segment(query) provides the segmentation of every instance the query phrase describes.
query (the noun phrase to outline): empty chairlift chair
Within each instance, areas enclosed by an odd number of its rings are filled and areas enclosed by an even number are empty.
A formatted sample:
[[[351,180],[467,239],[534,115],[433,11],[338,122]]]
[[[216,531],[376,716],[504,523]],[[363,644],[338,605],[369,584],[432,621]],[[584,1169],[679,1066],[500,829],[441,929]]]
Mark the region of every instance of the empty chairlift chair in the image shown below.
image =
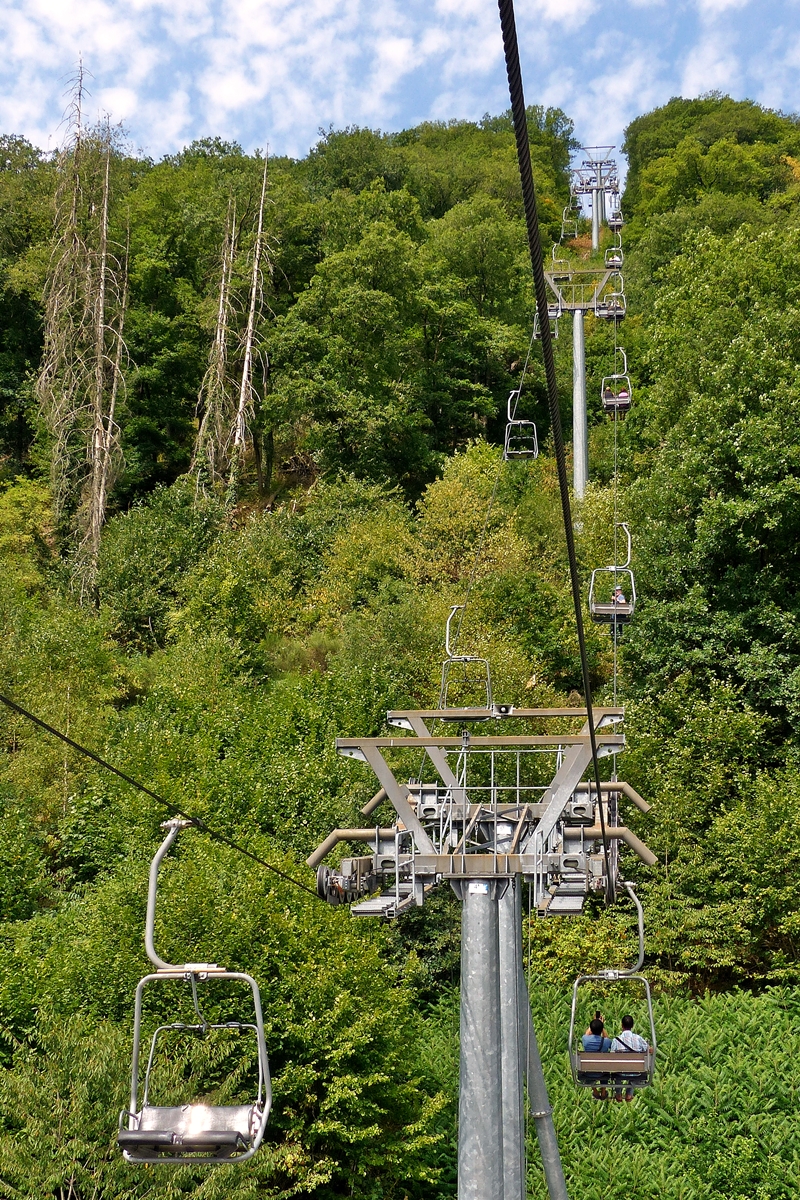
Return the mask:
[[[271,1086],[259,988],[254,978],[242,972],[226,970],[213,963],[168,964],[156,954],[153,942],[158,867],[182,828],[192,824],[188,821],[170,820],[161,827],[169,831],[151,863],[145,937],[147,954],[157,970],[140,980],[135,997],[133,1049],[130,1103],[120,1116],[118,1143],[129,1163],[209,1164],[247,1161],[257,1152],[263,1138],[271,1106]],[[187,1103],[165,1105],[153,1104],[151,1096],[159,1074],[159,1064],[164,1071],[165,1044],[170,1036],[196,1039],[227,1031],[236,1036],[245,1035],[255,1043],[257,1079],[250,1099],[244,1103],[219,1105],[197,1096]],[[182,983],[188,987],[196,1020],[160,1023],[151,1036],[143,1082],[140,1077],[144,990],[152,984]],[[226,980],[249,988],[249,1010],[247,1020],[208,1020],[204,1014],[199,997],[199,989]]]
[[[517,458],[536,458],[538,454],[538,443],[536,426],[534,422],[517,418],[516,413],[520,394],[519,390],[514,390],[509,393],[507,408],[507,422],[505,430],[503,457],[506,461]]]
[[[608,227],[617,234],[622,228],[624,223],[621,208],[619,194],[615,192],[611,197],[607,218]]]
[[[571,193],[569,204],[563,209],[562,216],[561,241],[574,239],[578,236],[579,228],[579,221],[582,214],[580,200],[576,194]]]
[[[548,316],[551,334],[552,339],[559,337],[559,320],[562,314],[562,309],[560,303],[550,303],[548,306]],[[533,337],[536,341],[541,339],[541,329],[538,311],[534,314]]]
[[[451,642],[451,623],[456,613],[464,610],[464,605],[456,605],[452,607],[446,623],[446,651],[447,657],[442,667],[439,708],[455,707],[465,709],[469,708],[492,709],[492,691],[490,667],[487,659],[472,655],[458,655],[454,653]],[[451,702],[454,686],[458,694],[455,705]]]
[[[550,273],[553,281],[562,281],[571,279],[572,269],[571,262],[567,259],[558,257],[557,252],[560,247],[558,243],[554,243],[552,250],[552,264],[550,269]]]
[[[609,375],[602,378],[601,387],[601,399],[603,411],[607,414],[614,416],[626,413],[631,408],[632,390],[631,383],[627,368],[627,359],[624,351],[620,349],[617,353],[622,356],[621,371],[616,370]]]
[[[577,1086],[596,1089],[610,1086],[617,1091],[647,1087],[653,1082],[657,1045],[651,991],[646,977],[640,973],[644,958],[644,928],[642,907],[631,884],[625,883],[625,889],[636,905],[639,929],[639,956],[631,969],[604,970],[590,975],[580,975],[574,982],[569,1033],[569,1054],[573,1080]],[[611,1043],[618,1048],[613,1051],[587,1051],[582,1048],[581,1027],[578,1018],[582,989],[592,986],[615,990],[621,985],[628,992],[632,983],[646,1004],[647,1025],[642,1027],[648,1046],[646,1051],[625,1050],[616,1039]]]
[[[624,531],[627,543],[627,557],[623,564],[597,568],[592,573],[589,592],[589,610],[594,621],[611,625],[613,633],[623,624],[630,620],[635,611],[636,595],[634,575],[630,567],[631,557],[631,536],[627,522],[619,522],[616,527]]]

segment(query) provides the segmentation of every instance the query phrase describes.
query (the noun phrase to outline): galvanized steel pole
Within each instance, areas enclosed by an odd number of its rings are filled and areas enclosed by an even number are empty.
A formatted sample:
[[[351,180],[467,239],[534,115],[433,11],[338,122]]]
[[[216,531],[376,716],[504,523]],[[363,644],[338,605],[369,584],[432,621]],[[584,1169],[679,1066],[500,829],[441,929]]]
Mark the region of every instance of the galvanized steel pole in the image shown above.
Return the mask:
[[[544,1076],[531,1012],[524,972],[520,966],[519,977],[521,1020],[521,1032],[528,1096],[532,1116],[534,1120],[550,1200],[569,1200]]]
[[[600,197],[601,193],[599,187],[595,186],[592,190],[592,250],[595,251],[599,249],[601,216],[600,209]]]
[[[583,499],[588,481],[588,433],[584,328],[584,314],[582,310],[575,310],[573,314],[573,488],[576,499]]]
[[[522,968],[521,937],[521,880],[513,880],[499,901],[499,953],[502,1073],[502,1133],[504,1176],[504,1200],[526,1200],[526,1172],[524,1127],[523,1048],[521,1038],[521,1000],[519,979]]]
[[[471,880],[460,883],[462,904],[460,1032],[461,1037],[458,1148],[458,1200],[504,1200],[502,1082],[500,1018],[500,990],[497,881]]]

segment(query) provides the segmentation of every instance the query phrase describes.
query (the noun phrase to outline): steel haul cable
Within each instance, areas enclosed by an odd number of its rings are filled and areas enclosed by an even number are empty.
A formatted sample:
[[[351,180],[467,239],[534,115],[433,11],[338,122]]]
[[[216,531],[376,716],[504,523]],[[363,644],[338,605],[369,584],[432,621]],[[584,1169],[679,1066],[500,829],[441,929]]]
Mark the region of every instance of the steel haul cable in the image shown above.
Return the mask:
[[[603,808],[600,774],[583,619],[580,584],[576,557],[563,434],[561,423],[553,348],[548,313],[547,291],[532,169],[523,89],[513,5],[512,0],[498,0],[522,192],[548,394],[548,404],[554,443],[578,640],[579,644],[583,685],[599,812],[607,882],[607,897],[613,889]]]
[[[190,821],[213,839],[237,851],[276,875],[317,899],[317,893],[287,873],[262,859],[243,846],[208,825],[203,819],[184,812],[172,802],[165,799],[140,782],[32,713],[5,695],[0,694],[0,701],[10,709],[57,738],[78,752],[119,777],[160,804],[179,816]]]

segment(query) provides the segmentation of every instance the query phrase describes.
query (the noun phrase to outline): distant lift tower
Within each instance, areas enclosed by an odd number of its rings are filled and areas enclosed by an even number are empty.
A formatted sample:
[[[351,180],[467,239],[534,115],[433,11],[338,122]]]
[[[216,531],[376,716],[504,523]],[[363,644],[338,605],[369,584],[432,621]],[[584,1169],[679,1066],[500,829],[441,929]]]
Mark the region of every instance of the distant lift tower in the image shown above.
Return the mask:
[[[582,147],[583,151],[587,156],[573,172],[572,192],[577,195],[589,195],[591,199],[592,223],[592,250],[599,250],[601,226],[606,223],[606,192],[618,193],[619,187],[618,175],[616,162],[608,157],[614,146],[603,147]]]
[[[523,882],[530,885],[532,906],[541,917],[578,914],[589,892],[614,894],[617,883],[617,847],[622,840],[650,866],[657,860],[618,818],[618,802],[623,795],[645,812],[649,807],[628,784],[616,781],[601,785],[601,795],[583,779],[591,764],[591,745],[585,709],[522,709],[493,704],[485,708],[444,708],[428,711],[393,711],[386,714],[393,736],[337,739],[337,752],[367,765],[381,787],[361,811],[366,818],[387,802],[394,811],[391,825],[334,830],[307,860],[317,871],[318,894],[332,905],[351,904],[353,916],[393,917],[422,904],[433,887],[449,882],[462,905],[458,1167],[458,1200],[526,1200],[523,1087],[525,1081],[551,1200],[568,1199],[532,1018],[523,965],[521,919]],[[621,752],[626,741],[616,728],[623,719],[622,708],[594,708],[596,739],[601,758]],[[329,867],[323,861],[340,842],[361,842],[368,848]],[[431,735],[433,722],[453,732]]]
[[[614,147],[583,147],[586,158],[572,171],[570,204],[565,212],[573,213],[582,195],[591,197],[593,251],[599,250],[602,225],[606,223],[615,231],[617,243],[604,257],[603,263],[596,267],[572,268],[573,259],[553,258],[553,267],[544,273],[560,313],[573,312],[573,489],[577,499],[583,499],[588,481],[588,427],[584,327],[584,314],[591,311],[597,319],[619,320],[625,315],[624,283],[620,269],[622,265],[621,236],[622,222],[617,164],[609,155]],[[562,239],[570,230],[562,225]]]

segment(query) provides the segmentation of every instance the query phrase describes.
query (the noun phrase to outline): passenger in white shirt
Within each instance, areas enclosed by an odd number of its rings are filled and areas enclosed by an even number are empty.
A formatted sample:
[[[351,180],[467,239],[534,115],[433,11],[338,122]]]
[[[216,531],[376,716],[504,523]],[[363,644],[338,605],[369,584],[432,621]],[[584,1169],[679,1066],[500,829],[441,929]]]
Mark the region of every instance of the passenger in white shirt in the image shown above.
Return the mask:
[[[612,1039],[611,1052],[620,1053],[633,1053],[642,1054],[652,1050],[647,1041],[633,1030],[634,1021],[631,1016],[627,1015],[622,1018],[621,1023],[622,1027],[621,1032]],[[625,1089],[624,1096],[622,1087],[615,1089],[615,1101],[631,1101],[633,1097],[633,1089],[630,1085]]]

